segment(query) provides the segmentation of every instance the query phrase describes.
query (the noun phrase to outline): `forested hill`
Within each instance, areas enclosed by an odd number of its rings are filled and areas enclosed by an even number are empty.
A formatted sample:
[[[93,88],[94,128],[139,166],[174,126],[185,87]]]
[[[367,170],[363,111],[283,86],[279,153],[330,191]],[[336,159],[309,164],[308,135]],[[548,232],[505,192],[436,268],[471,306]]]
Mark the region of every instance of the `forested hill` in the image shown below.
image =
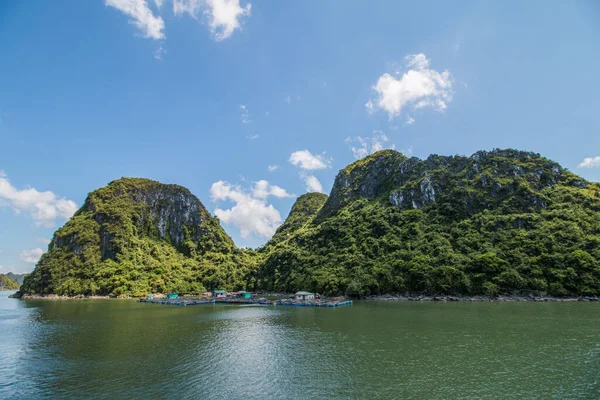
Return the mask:
[[[359,295],[393,293],[488,294],[528,292],[562,295],[600,294],[600,189],[598,184],[588,182],[538,154],[513,150],[480,151],[470,157],[433,155],[424,160],[407,157],[393,150],[385,150],[373,154],[348,166],[337,174],[331,194],[320,210],[312,210],[312,218],[291,234],[266,246],[257,279],[259,286],[271,290],[292,292],[299,289],[315,290],[321,293]]]
[[[204,291],[206,287],[221,287],[232,289],[245,285],[248,269],[254,267],[253,252],[239,250],[214,217],[208,212],[200,201],[185,188],[175,185],[167,185],[145,179],[123,178],[89,194],[83,206],[63,227],[56,231],[47,251],[42,257],[33,273],[24,279],[23,293],[53,293],[63,295],[86,294],[142,295],[148,293],[180,292],[185,293]]]
[[[8,277],[8,278],[18,283],[19,285],[23,283],[24,279],[28,274],[15,274],[11,272],[10,272],[5,275]]]
[[[4,274],[0,274],[0,290],[15,290],[19,289],[20,285],[16,282],[9,278]]]
[[[138,295],[169,292],[192,293],[214,288],[285,291],[309,290],[325,294],[361,296],[387,293],[489,295],[504,293],[546,293],[558,296],[575,295],[600,295],[600,186],[586,181],[538,154],[513,150],[480,151],[469,157],[432,155],[426,159],[409,158],[393,150],[383,150],[357,161],[338,172],[330,196],[313,192],[299,197],[283,225],[263,248],[257,251],[238,249],[219,223],[187,189],[143,179],[123,178],[89,194],[84,205],[54,236],[48,250],[21,288],[26,293]]]

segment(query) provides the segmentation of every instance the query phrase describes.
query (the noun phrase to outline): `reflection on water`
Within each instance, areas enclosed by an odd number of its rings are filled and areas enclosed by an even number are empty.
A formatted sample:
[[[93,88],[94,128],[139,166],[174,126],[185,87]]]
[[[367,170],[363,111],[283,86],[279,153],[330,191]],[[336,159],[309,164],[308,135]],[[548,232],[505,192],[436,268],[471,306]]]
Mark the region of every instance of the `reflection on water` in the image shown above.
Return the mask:
[[[536,304],[532,303],[466,304],[357,302],[351,307],[336,309],[304,308],[260,308],[211,305],[182,308],[143,304],[127,300],[63,301],[22,301],[7,298],[8,292],[0,292],[0,398],[215,398],[297,399],[316,398],[418,398],[579,399],[598,398],[600,393],[597,378],[600,373],[600,304]]]

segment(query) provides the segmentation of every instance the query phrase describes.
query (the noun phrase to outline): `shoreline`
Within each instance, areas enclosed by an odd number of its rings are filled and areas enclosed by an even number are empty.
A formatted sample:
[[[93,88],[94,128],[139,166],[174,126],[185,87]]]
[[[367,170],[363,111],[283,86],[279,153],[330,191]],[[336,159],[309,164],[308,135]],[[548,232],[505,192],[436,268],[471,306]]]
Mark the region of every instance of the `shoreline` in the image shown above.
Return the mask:
[[[569,296],[565,297],[545,296],[523,295],[513,295],[485,296],[466,296],[444,295],[376,295],[372,296],[367,296],[362,300],[371,301],[405,301],[428,302],[596,302],[600,301],[600,297],[596,296]]]
[[[98,296],[94,295],[90,296],[80,295],[72,296],[68,296],[52,294],[46,294],[42,295],[38,294],[21,294],[17,292],[13,295],[9,296],[9,298],[13,298],[25,300],[89,300],[112,299],[133,299],[138,297],[128,297],[106,296]]]
[[[468,296],[446,295],[396,295],[387,294],[383,295],[372,295],[352,300],[377,301],[412,302],[600,302],[600,296],[574,296],[562,297],[534,295],[501,295],[492,297],[490,296]],[[8,297],[26,300],[104,300],[108,299],[125,300],[137,299],[140,297],[126,296],[94,295],[88,296],[83,295],[69,296],[61,296],[54,294],[21,294],[18,292]],[[288,297],[293,294],[283,294],[279,293],[276,297]],[[341,298],[350,299],[344,296],[332,296],[331,299]],[[258,295],[267,296],[272,296],[272,293],[261,293]],[[155,297],[165,297],[161,294],[154,294]]]

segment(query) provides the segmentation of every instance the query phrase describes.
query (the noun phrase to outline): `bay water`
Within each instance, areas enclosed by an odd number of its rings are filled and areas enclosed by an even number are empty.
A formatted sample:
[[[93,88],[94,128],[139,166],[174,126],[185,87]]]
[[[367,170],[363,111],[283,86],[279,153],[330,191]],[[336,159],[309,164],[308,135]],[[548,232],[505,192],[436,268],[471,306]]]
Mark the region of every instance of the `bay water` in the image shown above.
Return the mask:
[[[600,399],[600,303],[465,303],[358,301],[348,307],[334,308],[251,307],[220,305],[177,307],[139,303],[134,300],[21,300],[7,298],[11,292],[0,292],[0,399],[69,398],[305,399]]]

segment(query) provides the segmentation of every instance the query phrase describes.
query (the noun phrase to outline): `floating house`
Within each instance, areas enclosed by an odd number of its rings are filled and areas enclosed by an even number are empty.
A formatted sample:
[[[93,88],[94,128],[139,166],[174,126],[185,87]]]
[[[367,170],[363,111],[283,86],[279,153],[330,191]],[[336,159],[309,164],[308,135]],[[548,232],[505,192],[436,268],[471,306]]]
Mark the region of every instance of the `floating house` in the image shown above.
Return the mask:
[[[225,290],[213,290],[212,295],[217,298],[225,298],[227,295],[227,291]]]
[[[302,291],[298,291],[300,292],[295,293],[295,299],[298,300],[306,301],[307,300],[314,300],[315,298],[315,294],[310,292]]]
[[[244,291],[240,291],[239,294],[239,298],[244,299],[250,299],[251,297],[251,293],[249,292]]]
[[[179,295],[175,293],[171,293],[166,296],[166,299],[169,300],[178,299]]]

